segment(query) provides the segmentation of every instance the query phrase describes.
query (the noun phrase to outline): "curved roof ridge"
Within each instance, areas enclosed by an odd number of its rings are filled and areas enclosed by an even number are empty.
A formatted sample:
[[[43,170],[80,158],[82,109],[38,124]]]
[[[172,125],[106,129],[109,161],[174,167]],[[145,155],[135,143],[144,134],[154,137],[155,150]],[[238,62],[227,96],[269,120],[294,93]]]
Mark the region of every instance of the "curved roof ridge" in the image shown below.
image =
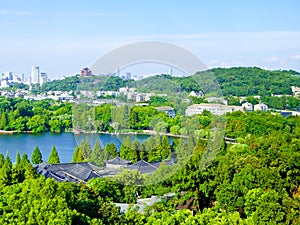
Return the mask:
[[[134,164],[130,165],[130,167],[138,166],[138,168],[140,168],[144,166],[141,164],[147,164],[145,165],[150,166],[156,169],[157,169],[157,167],[146,161],[142,159],[142,160],[139,161]]]

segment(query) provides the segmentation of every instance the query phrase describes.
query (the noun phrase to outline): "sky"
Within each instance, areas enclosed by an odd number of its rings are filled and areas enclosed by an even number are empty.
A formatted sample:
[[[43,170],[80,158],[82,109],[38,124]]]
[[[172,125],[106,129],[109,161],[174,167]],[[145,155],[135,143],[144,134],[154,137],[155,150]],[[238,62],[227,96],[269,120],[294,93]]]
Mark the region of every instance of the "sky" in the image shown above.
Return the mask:
[[[168,42],[183,47],[197,55],[209,68],[218,67],[249,66],[255,66],[268,69],[292,69],[300,72],[300,0],[253,0],[249,1],[223,0],[188,0],[182,1],[172,0],[153,0],[149,1],[119,0],[106,1],[102,0],[76,1],[60,0],[45,1],[35,0],[0,0],[0,72],[9,71],[19,74],[23,73],[29,77],[32,66],[39,66],[42,73],[47,71],[49,78],[58,78],[62,76],[79,73],[83,67],[90,66],[98,59],[113,49],[130,43],[147,40]]]

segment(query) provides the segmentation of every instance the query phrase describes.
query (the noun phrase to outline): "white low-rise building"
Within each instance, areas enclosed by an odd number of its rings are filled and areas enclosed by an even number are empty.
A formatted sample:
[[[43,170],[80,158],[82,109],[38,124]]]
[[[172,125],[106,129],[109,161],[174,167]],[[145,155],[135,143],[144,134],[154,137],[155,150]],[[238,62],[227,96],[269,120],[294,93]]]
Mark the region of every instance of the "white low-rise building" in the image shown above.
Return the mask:
[[[188,106],[185,112],[186,116],[191,116],[196,114],[200,114],[204,112],[204,111],[208,111],[215,115],[223,115],[227,113],[227,112],[242,111],[243,111],[243,108],[240,106],[229,106],[218,104],[213,104],[204,103],[200,104],[195,104]]]
[[[267,105],[262,103],[263,104],[258,104],[254,105],[254,110],[257,111],[255,110],[267,111],[268,110],[268,106]]]
[[[190,96],[194,97],[198,97],[199,98],[204,96],[204,93],[201,91],[197,92],[193,91],[191,91],[189,95]]]
[[[293,96],[294,96],[296,97],[300,95],[300,87],[295,86],[291,86],[292,92],[293,92]]]
[[[242,104],[243,109],[246,111],[253,111],[253,104],[248,102],[246,102]]]

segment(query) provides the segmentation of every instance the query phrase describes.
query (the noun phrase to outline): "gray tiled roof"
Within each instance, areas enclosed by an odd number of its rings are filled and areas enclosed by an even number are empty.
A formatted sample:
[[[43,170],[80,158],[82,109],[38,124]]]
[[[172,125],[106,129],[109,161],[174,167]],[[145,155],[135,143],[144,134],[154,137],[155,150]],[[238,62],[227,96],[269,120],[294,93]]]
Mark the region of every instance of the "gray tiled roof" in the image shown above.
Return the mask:
[[[106,164],[119,165],[126,165],[130,163],[132,161],[128,161],[119,157],[119,156],[116,157],[110,160],[106,160],[105,162]]]
[[[100,177],[100,174],[97,173],[97,169],[101,169],[91,164],[86,162],[80,163],[74,163],[54,164],[50,164],[46,162],[43,162],[35,167],[38,173],[43,175],[48,178],[49,177],[53,178],[58,181],[72,181],[77,183],[80,182],[85,182],[89,180],[90,179]]]
[[[113,169],[108,167],[106,168],[101,168],[87,162],[75,163],[50,164],[46,162],[36,165],[35,168],[39,174],[43,175],[48,178],[53,178],[57,181],[61,182],[65,181],[69,181],[77,183],[80,182],[86,182],[91,179],[100,177],[113,176],[119,173],[121,169]],[[152,174],[160,166],[162,162],[151,162],[151,163],[141,160],[134,164],[128,166],[127,168],[131,170],[138,170],[144,174]],[[127,164],[130,162],[119,157],[107,161],[111,163],[117,163],[114,165],[120,165],[122,162]],[[165,160],[167,161],[162,161],[167,165],[172,165],[173,162]]]
[[[162,162],[152,162],[150,163],[143,160],[141,160],[136,163],[129,166],[127,168],[131,170],[135,170],[135,169],[140,171],[141,173],[146,174],[151,174],[160,166]],[[174,164],[170,161],[162,161],[166,163],[166,165],[169,165]]]

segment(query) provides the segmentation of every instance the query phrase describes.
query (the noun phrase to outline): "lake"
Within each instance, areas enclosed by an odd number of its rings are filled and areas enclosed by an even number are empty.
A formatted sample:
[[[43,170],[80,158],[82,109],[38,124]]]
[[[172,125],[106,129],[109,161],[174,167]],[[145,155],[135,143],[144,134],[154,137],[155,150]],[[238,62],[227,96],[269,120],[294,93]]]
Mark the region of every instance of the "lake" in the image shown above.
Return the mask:
[[[74,150],[77,144],[78,144],[84,139],[89,138],[92,148],[93,148],[95,141],[98,139],[102,148],[104,148],[107,143],[114,143],[119,151],[123,138],[129,135],[122,134],[118,135],[104,134],[84,134],[76,135],[72,133],[62,133],[58,134],[54,133],[32,134],[27,134],[10,134],[0,135],[0,153],[6,154],[8,152],[10,157],[13,162],[15,162],[16,152],[19,151],[21,155],[22,153],[26,153],[30,160],[33,150],[37,144],[42,153],[43,160],[47,161],[53,145],[55,145],[59,155],[61,163],[66,163],[71,162]],[[150,135],[139,134],[137,135],[130,135],[132,139],[137,138],[141,142],[147,139]]]

